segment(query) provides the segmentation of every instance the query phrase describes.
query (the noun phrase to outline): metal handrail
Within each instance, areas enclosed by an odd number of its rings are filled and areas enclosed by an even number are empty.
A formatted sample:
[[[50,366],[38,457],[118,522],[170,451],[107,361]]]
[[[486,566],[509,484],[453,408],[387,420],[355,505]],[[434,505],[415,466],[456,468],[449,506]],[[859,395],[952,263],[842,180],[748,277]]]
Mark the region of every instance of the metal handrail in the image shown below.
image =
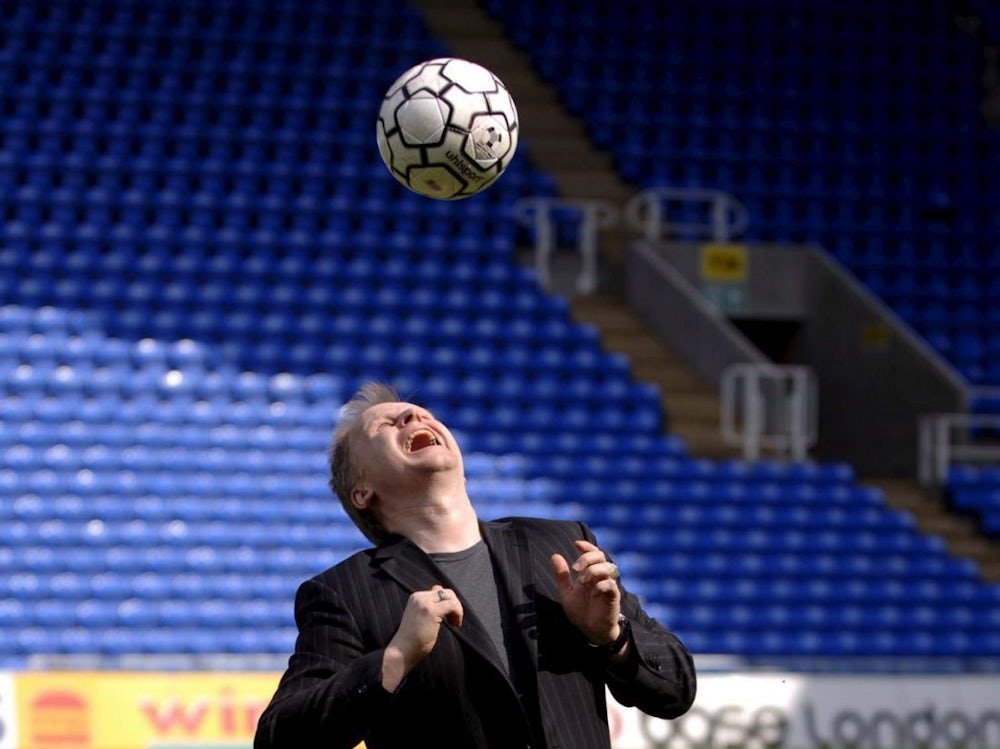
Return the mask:
[[[759,460],[764,450],[772,450],[780,457],[800,461],[806,460],[809,448],[816,444],[817,436],[817,387],[815,375],[809,367],[798,365],[783,365],[743,363],[730,366],[723,374],[721,380],[721,424],[723,440],[728,444],[742,447],[745,460],[754,461]]]
[[[713,241],[725,242],[738,237],[746,230],[748,223],[748,214],[745,206],[730,193],[715,189],[659,187],[646,189],[630,199],[626,205],[624,216],[627,225],[651,241],[680,236],[709,238]],[[705,222],[679,222],[671,220],[667,206],[669,202],[682,203],[707,203],[709,211],[709,220]]]
[[[519,200],[514,207],[514,217],[520,224],[533,229],[535,246],[535,267],[542,284],[547,288],[551,288],[551,258],[556,246],[556,237],[554,213],[559,210],[575,212],[580,222],[577,241],[577,249],[581,257],[581,269],[576,280],[576,290],[581,293],[591,293],[597,288],[598,230],[616,226],[619,220],[619,212],[613,204],[604,199],[565,199],[541,197],[532,197]]]
[[[1000,433],[1000,415],[959,413],[925,414],[919,422],[918,463],[918,475],[920,482],[926,486],[941,485],[947,482],[949,473],[953,464],[963,462],[996,465],[1000,464],[1000,444],[987,442],[976,439],[975,431],[981,429],[992,429]]]

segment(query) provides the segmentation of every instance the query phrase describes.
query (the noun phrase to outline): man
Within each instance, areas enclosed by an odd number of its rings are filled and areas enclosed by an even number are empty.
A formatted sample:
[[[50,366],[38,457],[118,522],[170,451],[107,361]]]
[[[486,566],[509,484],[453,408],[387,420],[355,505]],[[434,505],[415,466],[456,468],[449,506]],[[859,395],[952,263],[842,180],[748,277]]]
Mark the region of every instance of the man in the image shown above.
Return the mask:
[[[449,430],[422,407],[401,401],[392,387],[369,382],[343,407],[330,452],[331,484],[349,515],[375,547],[358,553],[301,585],[294,606],[299,635],[287,669],[258,726],[254,749],[349,749],[363,741],[369,749],[416,746],[512,749],[516,747],[582,749],[610,747],[605,698],[606,687],[623,704],[665,719],[681,715],[691,706],[695,693],[695,675],[690,655],[678,639],[644,613],[637,598],[620,587],[618,571],[583,523],[520,518],[481,523],[467,494],[461,452]]]

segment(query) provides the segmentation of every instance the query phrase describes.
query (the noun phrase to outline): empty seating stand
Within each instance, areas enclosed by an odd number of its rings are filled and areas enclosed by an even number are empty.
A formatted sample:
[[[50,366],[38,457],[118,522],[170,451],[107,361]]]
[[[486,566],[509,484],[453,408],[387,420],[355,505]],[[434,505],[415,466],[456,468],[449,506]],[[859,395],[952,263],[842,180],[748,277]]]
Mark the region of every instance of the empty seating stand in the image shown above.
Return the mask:
[[[484,517],[531,514],[586,520],[626,571],[625,581],[698,652],[777,656],[1000,655],[998,591],[858,482],[849,466],[702,461],[662,427],[659,392],[633,380],[628,362],[603,350],[595,331],[572,321],[565,301],[544,294],[532,272],[514,264],[515,229],[508,210],[518,196],[554,194],[553,180],[531,168],[530,145],[489,192],[460,203],[432,202],[407,193],[384,171],[375,148],[372,121],[384,87],[415,60],[445,53],[408,6],[396,0],[314,2],[116,0],[97,4],[0,2],[0,479],[0,664],[17,666],[37,654],[287,653],[292,646],[291,598],[298,582],[365,544],[327,488],[325,454],[339,404],[366,378],[388,379],[450,423],[466,453],[469,487]],[[538,67],[565,84],[564,97],[578,115],[612,106],[594,137],[625,148],[621,171],[632,179],[703,179],[749,197],[760,238],[817,236],[856,255],[906,217],[902,166],[880,188],[860,168],[874,153],[870,140],[849,127],[882,110],[873,90],[864,111],[838,117],[858,76],[847,71],[829,101],[805,96],[808,126],[779,116],[793,99],[750,95],[759,85],[747,71],[726,83],[731,112],[711,108],[722,71],[698,66],[696,54],[759,55],[769,44],[718,45],[708,42],[708,10],[726,33],[752,39],[765,25],[743,25],[739,4],[623,4],[613,18],[561,14],[558,4],[508,5],[511,20],[547,12],[546,24],[524,24],[511,35],[544,52]],[[636,66],[623,76],[589,58],[589,46],[549,46],[581,32],[573,23],[635,35]],[[652,47],[633,25],[655,10],[677,34],[677,43]],[[942,177],[955,200],[973,194],[950,162]],[[659,57],[687,65],[688,75],[663,82]],[[819,10],[786,17],[810,33],[822,25]],[[659,155],[638,158],[628,119]],[[854,28],[849,2],[827,43]],[[815,181],[804,192],[793,165],[813,165]],[[990,290],[948,281],[974,304]],[[937,93],[952,85],[929,69],[925,85]],[[872,17],[871,32],[897,20],[884,8]],[[830,216],[862,221],[863,227],[834,231]],[[924,277],[896,278],[885,282],[923,290]],[[911,240],[929,258],[918,216]],[[802,153],[816,138],[841,150]],[[877,58],[874,76],[891,77],[889,58]],[[830,198],[817,213],[801,201],[809,196]],[[804,96],[806,78],[788,83]]]
[[[1000,383],[996,346],[1000,259],[995,251],[998,138],[981,118],[981,52],[977,42],[957,28],[947,2],[905,8],[886,2],[734,2],[730,0],[572,5],[564,0],[513,3],[487,0],[486,5],[577,116],[584,120],[594,140],[609,151],[622,175],[634,185],[723,189],[737,196],[750,210],[747,239],[768,242],[811,242],[823,245],[900,313],[975,385]],[[987,1],[968,4],[989,23],[997,17]]]

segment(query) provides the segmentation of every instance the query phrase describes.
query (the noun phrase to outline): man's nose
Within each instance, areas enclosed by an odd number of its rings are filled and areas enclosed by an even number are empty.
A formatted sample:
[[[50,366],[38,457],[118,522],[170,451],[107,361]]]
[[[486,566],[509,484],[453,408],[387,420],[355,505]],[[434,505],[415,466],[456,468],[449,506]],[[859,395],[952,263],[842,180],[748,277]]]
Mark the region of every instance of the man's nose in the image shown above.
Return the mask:
[[[412,408],[405,410],[400,421],[404,425],[408,424],[414,421],[425,421],[428,415],[427,412],[417,408]]]

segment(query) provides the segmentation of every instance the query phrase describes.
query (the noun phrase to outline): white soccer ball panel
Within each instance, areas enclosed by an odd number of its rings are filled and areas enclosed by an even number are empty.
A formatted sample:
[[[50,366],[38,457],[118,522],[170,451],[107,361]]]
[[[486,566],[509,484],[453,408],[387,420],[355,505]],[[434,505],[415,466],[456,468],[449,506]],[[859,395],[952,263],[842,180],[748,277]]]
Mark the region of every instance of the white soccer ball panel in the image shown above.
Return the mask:
[[[395,112],[395,119],[400,131],[402,139],[407,145],[435,145],[442,141],[448,123],[452,116],[453,108],[450,103],[429,91],[422,90],[416,92],[413,96],[399,105]]]
[[[494,92],[498,90],[498,84],[497,80],[490,71],[479,65],[466,60],[456,58],[448,61],[443,67],[441,71],[442,76],[468,92]]]
[[[441,90],[450,85],[450,81],[440,75],[441,66],[428,64],[421,67],[418,67],[410,77],[404,81],[405,90],[410,94],[418,90],[425,89],[439,94]]]

